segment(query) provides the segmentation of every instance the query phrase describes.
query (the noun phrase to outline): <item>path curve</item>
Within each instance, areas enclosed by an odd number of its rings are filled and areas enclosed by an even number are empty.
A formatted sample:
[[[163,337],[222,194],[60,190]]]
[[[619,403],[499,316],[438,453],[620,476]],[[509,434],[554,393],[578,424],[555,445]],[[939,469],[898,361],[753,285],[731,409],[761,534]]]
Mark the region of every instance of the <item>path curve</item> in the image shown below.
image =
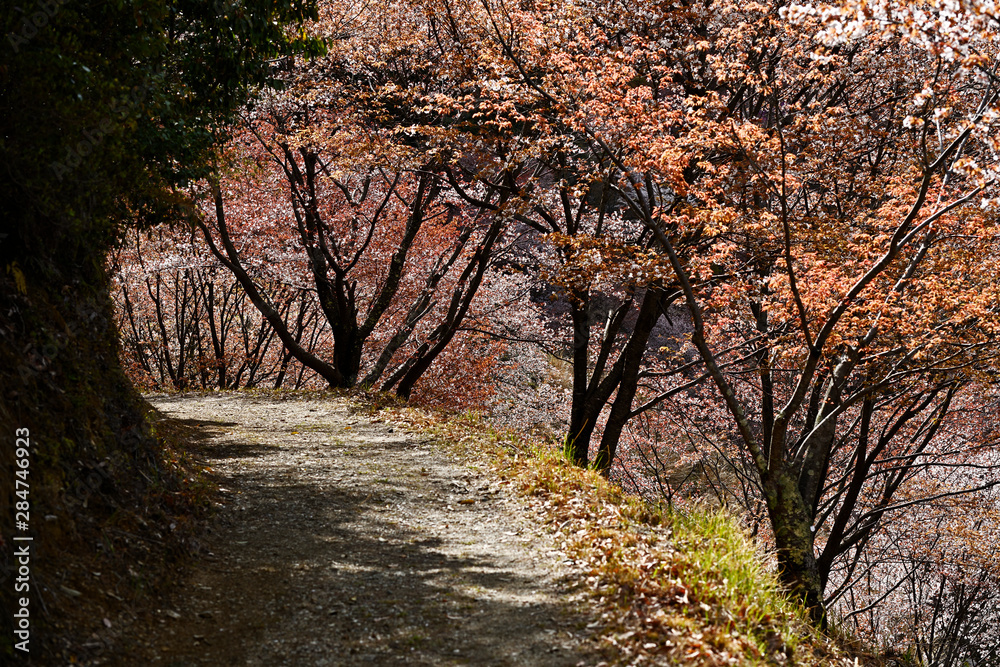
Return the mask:
[[[220,480],[224,506],[212,521],[201,551],[204,555],[171,598],[146,614],[144,630],[117,665],[282,665],[594,665],[601,659],[588,637],[584,598],[541,529],[526,519],[522,506],[484,470],[462,460],[427,438],[350,412],[347,401],[266,398],[235,394],[156,396],[150,402],[201,441],[199,452]]]

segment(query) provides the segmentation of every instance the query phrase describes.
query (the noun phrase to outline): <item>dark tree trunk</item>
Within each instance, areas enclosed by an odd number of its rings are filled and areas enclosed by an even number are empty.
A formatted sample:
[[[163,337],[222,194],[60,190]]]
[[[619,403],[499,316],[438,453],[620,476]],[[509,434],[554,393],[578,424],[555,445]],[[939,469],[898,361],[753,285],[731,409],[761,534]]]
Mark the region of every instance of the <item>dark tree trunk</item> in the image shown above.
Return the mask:
[[[445,321],[438,327],[431,337],[435,342],[431,345],[422,346],[420,354],[402,377],[397,388],[397,393],[401,398],[408,399],[416,382],[431,365],[451,341],[461,326],[476,295],[491,261],[494,246],[503,228],[502,218],[496,217],[488,230],[480,246],[467,265],[454,292]]]
[[[578,291],[573,294],[571,301],[573,330],[572,369],[572,396],[570,422],[566,440],[566,454],[577,466],[587,466],[589,462],[589,444],[595,423],[596,415],[589,414],[587,403],[589,368],[589,346],[590,332],[589,293]]]
[[[230,239],[226,225],[224,208],[221,192],[217,182],[212,182],[212,191],[216,209],[217,225],[225,252],[219,249],[206,225],[200,222],[203,234],[212,252],[236,277],[255,306],[272,326],[286,348],[290,352],[305,366],[315,371],[334,388],[345,387],[345,379],[337,369],[323,361],[299,345],[287,328],[281,315],[260,292],[254,282],[241,265],[238,254]]]
[[[628,342],[622,353],[622,373],[617,393],[604,429],[595,462],[595,467],[606,476],[614,459],[623,429],[632,416],[632,404],[636,391],[639,372],[652,330],[658,319],[665,294],[661,289],[647,289],[642,301],[635,326]]]

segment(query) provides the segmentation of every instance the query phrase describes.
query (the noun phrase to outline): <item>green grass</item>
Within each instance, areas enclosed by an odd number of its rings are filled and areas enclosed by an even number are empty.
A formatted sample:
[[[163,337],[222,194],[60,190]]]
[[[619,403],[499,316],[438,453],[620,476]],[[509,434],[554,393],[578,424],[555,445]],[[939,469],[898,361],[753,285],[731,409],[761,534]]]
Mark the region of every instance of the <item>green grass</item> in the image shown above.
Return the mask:
[[[720,509],[706,509],[683,514],[675,513],[670,516],[673,546],[678,552],[678,561],[683,563],[685,578],[697,598],[707,600],[724,614],[733,617],[732,625],[734,629],[742,628],[761,654],[766,655],[775,648],[779,636],[787,653],[796,654],[802,635],[814,634],[803,609],[784,592],[773,573],[767,567],[756,544],[749,538],[739,523]]]

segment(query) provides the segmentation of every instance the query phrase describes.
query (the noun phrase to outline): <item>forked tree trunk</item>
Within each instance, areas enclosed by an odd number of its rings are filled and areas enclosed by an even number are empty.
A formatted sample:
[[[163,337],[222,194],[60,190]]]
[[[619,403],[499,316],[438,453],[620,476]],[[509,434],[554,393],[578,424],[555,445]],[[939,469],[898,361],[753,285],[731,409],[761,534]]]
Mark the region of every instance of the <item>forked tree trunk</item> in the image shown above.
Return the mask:
[[[218,182],[212,180],[211,185],[213,198],[216,209],[216,224],[223,246],[222,250],[216,244],[206,224],[200,220],[196,220],[213,254],[234,274],[253,304],[272,326],[287,350],[306,367],[315,371],[333,388],[346,387],[345,379],[337,369],[323,361],[299,345],[288,329],[281,315],[261,293],[252,279],[240,263],[239,255],[230,238],[226,224],[224,204]]]
[[[643,358],[647,349],[649,338],[661,312],[661,303],[665,295],[664,290],[649,288],[644,295],[633,331],[620,357],[621,371],[621,378],[618,384],[618,391],[613,402],[602,436],[594,466],[606,476],[615,458],[621,435],[627,422],[632,416],[632,403],[636,393],[638,376]]]

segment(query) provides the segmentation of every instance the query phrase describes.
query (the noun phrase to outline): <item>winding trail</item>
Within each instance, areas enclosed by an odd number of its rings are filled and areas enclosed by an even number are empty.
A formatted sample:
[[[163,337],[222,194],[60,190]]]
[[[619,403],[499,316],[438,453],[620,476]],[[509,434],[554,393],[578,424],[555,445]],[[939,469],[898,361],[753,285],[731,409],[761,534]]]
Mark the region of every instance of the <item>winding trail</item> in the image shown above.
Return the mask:
[[[602,659],[588,635],[587,603],[542,530],[527,520],[517,500],[475,463],[460,460],[444,446],[386,424],[350,413],[347,402],[220,394],[155,397],[150,401],[167,416],[180,421],[198,442],[199,455],[212,467],[222,487],[224,506],[212,521],[202,548],[203,557],[162,608],[149,610],[120,665],[317,665],[595,665]]]

